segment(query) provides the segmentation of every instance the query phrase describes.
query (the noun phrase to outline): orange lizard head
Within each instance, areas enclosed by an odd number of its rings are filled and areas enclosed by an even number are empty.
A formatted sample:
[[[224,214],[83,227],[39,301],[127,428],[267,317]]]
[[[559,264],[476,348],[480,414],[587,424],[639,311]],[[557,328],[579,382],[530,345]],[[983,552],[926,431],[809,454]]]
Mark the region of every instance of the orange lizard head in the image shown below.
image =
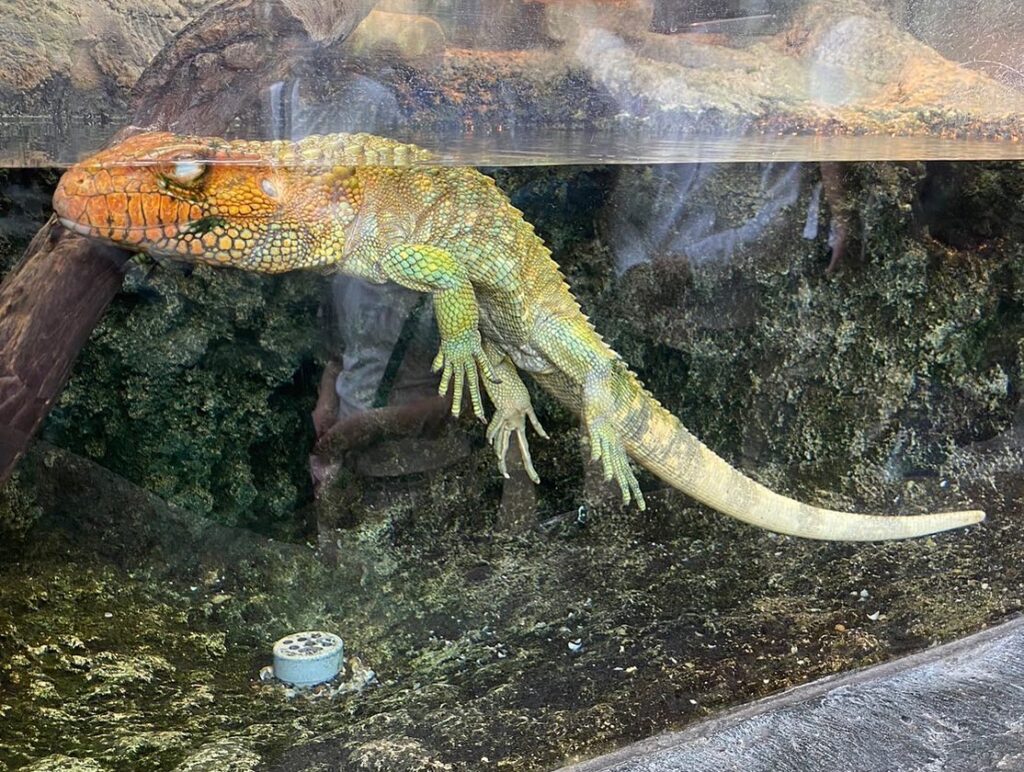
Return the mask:
[[[323,165],[317,136],[298,143],[229,141],[211,138],[181,137],[166,133],[140,133],[70,168],[61,179],[54,196],[54,208],[63,225],[80,234],[162,256],[271,273],[325,265],[341,260],[346,226],[354,219],[360,191],[351,167]]]

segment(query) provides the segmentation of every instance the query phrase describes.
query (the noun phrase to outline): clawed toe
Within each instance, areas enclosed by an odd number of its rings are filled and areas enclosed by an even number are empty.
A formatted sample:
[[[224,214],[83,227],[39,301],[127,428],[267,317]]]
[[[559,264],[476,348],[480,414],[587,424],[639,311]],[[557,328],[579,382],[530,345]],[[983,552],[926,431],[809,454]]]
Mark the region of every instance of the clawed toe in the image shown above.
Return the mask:
[[[590,433],[591,455],[592,460],[601,462],[605,481],[610,482],[614,480],[621,490],[623,504],[627,505],[634,500],[641,511],[646,509],[646,503],[639,486],[638,481],[631,467],[628,456],[619,441],[598,430],[592,429]]]
[[[532,409],[532,407],[512,414],[500,411],[496,412],[487,431],[487,439],[494,446],[500,472],[505,478],[509,477],[507,466],[507,455],[512,436],[515,435],[526,473],[535,484],[539,484],[540,478],[534,467],[526,433],[526,417],[529,417],[531,424],[540,436],[548,438]]]
[[[474,329],[457,338],[448,340],[443,339],[440,349],[432,365],[432,371],[441,373],[438,391],[441,396],[445,396],[450,390],[452,394],[452,414],[457,417],[461,411],[464,390],[468,391],[474,415],[482,422],[486,421],[480,387],[480,374],[490,381],[500,383],[492,365],[483,352],[479,331]]]

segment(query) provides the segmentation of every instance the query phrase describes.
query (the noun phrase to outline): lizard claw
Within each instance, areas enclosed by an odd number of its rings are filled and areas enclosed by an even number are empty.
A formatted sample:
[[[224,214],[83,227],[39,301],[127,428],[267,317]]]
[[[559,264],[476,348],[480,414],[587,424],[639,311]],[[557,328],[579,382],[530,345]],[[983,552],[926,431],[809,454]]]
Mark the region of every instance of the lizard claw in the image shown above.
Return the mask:
[[[432,371],[442,371],[438,392],[444,397],[451,388],[452,394],[452,414],[457,417],[461,411],[464,389],[468,390],[474,414],[481,422],[486,421],[480,387],[480,373],[493,382],[499,382],[491,363],[484,353],[479,330],[471,329],[456,337],[442,340],[440,349],[432,364]]]
[[[529,418],[531,424],[538,435],[547,439],[548,435],[541,425],[532,407],[528,405],[524,408],[516,409],[500,409],[496,411],[487,430],[487,440],[494,446],[499,470],[505,478],[509,477],[507,466],[507,454],[512,434],[516,437],[527,474],[535,484],[539,484],[540,478],[534,467],[526,434],[526,418]]]
[[[621,491],[623,504],[628,505],[631,500],[635,500],[638,508],[642,511],[646,509],[646,503],[635,475],[631,467],[628,455],[619,440],[603,427],[591,425],[588,428],[591,450],[591,460],[601,461],[605,481],[615,480]]]

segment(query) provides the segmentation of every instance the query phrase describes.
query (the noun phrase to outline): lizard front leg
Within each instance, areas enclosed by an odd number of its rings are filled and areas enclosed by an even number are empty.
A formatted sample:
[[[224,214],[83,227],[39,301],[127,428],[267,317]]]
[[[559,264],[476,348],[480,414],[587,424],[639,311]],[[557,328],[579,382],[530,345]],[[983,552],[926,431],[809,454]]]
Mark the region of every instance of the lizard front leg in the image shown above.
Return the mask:
[[[496,409],[487,430],[487,439],[495,448],[499,470],[508,479],[506,458],[512,434],[516,437],[527,474],[534,483],[539,483],[540,479],[533,465],[526,434],[526,419],[528,418],[535,431],[543,438],[548,438],[534,411],[527,388],[521,379],[515,366],[503,351],[488,340],[484,338],[483,347],[498,377],[498,382],[485,379],[484,386]]]
[[[463,266],[447,251],[427,244],[404,244],[387,249],[377,266],[384,277],[401,285],[422,292],[430,292],[433,297],[436,317],[441,337],[441,345],[432,367],[435,372],[442,371],[439,392],[443,396],[451,388],[453,392],[452,413],[457,416],[460,412],[464,387],[468,389],[474,413],[482,422],[485,418],[479,385],[479,371],[489,380],[497,381],[494,368],[484,352],[478,327],[479,313],[475,292]]]

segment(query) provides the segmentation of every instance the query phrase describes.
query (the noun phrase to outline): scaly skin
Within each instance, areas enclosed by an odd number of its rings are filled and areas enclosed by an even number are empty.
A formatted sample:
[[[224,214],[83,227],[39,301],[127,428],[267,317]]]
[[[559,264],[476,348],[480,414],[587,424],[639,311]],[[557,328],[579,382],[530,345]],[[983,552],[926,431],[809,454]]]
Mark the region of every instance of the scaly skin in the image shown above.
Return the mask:
[[[431,166],[427,151],[369,135],[313,136],[296,143],[229,141],[151,133],[138,135],[68,170],[55,193],[54,207],[65,226],[85,235],[162,256],[271,273],[310,267],[338,271],[380,284],[389,281],[432,295],[442,340],[434,368],[442,371],[440,392],[453,391],[453,413],[458,414],[466,391],[475,414],[484,421],[480,380],[496,409],[487,431],[504,474],[507,449],[514,435],[531,478],[537,481],[526,438],[526,420],[545,437],[518,371],[525,371],[583,418],[594,460],[602,462],[605,477],[619,484],[624,502],[645,506],[630,458],[672,485],[721,512],[774,531],[815,539],[866,540],[905,538],[976,523],[985,516],[975,511],[892,517],[843,513],[818,508],[775,494],[731,467],[694,437],[650,395],[589,323],[540,238],[488,177],[472,169]]]

